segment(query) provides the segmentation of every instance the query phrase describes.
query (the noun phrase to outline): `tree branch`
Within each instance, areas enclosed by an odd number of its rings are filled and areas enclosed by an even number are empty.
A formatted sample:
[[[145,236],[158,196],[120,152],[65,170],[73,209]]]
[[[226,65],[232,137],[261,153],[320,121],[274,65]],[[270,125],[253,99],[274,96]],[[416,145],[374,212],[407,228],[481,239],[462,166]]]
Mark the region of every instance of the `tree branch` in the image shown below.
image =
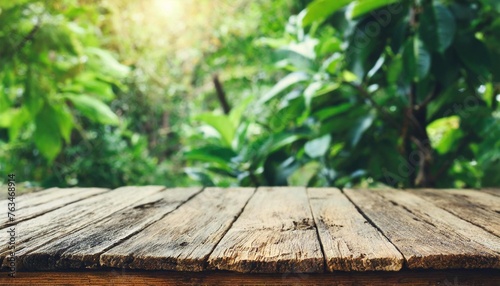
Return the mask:
[[[416,105],[415,108],[417,110],[427,107],[427,106],[431,101],[435,99],[440,92],[441,91],[441,87],[439,83],[436,83],[436,84],[433,89],[420,104]]]
[[[374,101],[370,94],[362,85],[358,85],[351,82],[346,82],[344,81],[343,83],[348,85],[352,87],[358,91],[360,96],[364,98],[366,100],[370,102],[370,103],[381,115],[386,117],[388,123],[389,122],[394,127],[399,128],[401,127],[399,123],[395,121],[391,114],[384,108]]]
[[[217,74],[214,74],[212,77],[213,82],[215,87],[217,96],[223,110],[226,115],[229,114],[231,109],[227,100],[225,92],[221,83],[219,79]]]

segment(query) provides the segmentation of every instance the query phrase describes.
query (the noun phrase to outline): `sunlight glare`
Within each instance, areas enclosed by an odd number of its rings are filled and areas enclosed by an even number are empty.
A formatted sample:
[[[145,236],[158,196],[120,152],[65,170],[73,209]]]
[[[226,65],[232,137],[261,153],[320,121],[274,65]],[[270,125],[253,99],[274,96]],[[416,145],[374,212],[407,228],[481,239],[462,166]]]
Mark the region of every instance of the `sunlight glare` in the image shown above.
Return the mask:
[[[184,13],[184,5],[182,5],[183,0],[154,0],[153,4],[154,10],[157,13],[163,16],[169,17],[168,18],[168,20],[180,20],[182,17]]]

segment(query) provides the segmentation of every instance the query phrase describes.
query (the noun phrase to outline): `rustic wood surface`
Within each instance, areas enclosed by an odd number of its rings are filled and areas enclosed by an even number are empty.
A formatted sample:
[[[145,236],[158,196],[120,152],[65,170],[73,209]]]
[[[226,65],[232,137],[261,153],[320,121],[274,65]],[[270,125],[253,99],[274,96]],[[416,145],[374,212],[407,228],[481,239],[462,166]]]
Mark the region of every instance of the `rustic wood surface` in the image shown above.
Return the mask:
[[[16,223],[23,221],[67,205],[89,197],[109,191],[109,189],[95,188],[68,188],[64,189],[56,188],[52,188],[41,192],[27,193],[29,194],[18,196],[15,200],[17,216],[15,218]],[[0,226],[1,229],[6,226],[8,218],[5,216]],[[0,205],[6,206],[9,201],[6,199],[0,201]]]
[[[450,227],[442,229],[443,224],[436,225],[429,220],[430,215],[424,215],[420,212],[414,211],[394,201],[383,197],[384,192],[389,190],[357,190],[345,189],[345,193],[360,209],[383,233],[398,249],[405,257],[407,266],[411,269],[426,268],[440,269],[455,268],[485,268],[498,267],[498,255],[493,251],[459,234]],[[432,208],[429,202],[428,209]]]
[[[492,195],[499,196],[500,196],[500,189],[496,188],[487,188],[479,190],[480,192],[484,192]]]
[[[10,286],[15,285],[32,286],[77,285],[192,285],[232,286],[237,285],[306,285],[343,286],[352,285],[397,286],[402,285],[425,286],[432,285],[455,286],[476,286],[480,285],[489,286],[497,286],[500,279],[500,270],[487,270],[411,271],[405,270],[397,272],[340,272],[325,274],[309,274],[301,273],[295,274],[291,273],[283,274],[249,274],[222,272],[190,272],[150,271],[137,271],[112,269],[107,271],[51,272],[21,272],[14,278],[0,276],[0,285]]]
[[[300,283],[328,285],[366,283],[377,285],[399,284],[403,282],[426,285],[439,281],[444,285],[466,285],[471,281],[476,285],[487,285],[499,276],[500,262],[500,197],[498,189],[472,190],[445,190],[431,189],[399,190],[390,189],[366,190],[290,187],[228,188],[184,188],[167,189],[161,186],[125,187],[114,190],[98,189],[53,189],[17,196],[16,223],[0,225],[0,258],[3,268],[0,285],[42,285],[45,280],[36,278],[31,270],[58,271],[72,269],[90,269],[98,272],[38,272],[51,285],[68,282],[71,276],[85,284],[126,284],[124,278],[132,284],[174,282],[182,277],[186,285],[201,284],[258,284],[267,280],[277,285],[290,284],[297,278]],[[8,267],[10,228],[16,229],[16,263],[19,279],[9,281],[25,281],[19,284],[5,283]],[[450,273],[462,273],[451,269],[461,269],[467,276],[457,276],[465,283],[457,284]],[[189,271],[164,275],[153,270]],[[491,273],[478,281],[479,273]],[[146,270],[154,272],[134,272],[130,269]],[[331,271],[335,274],[315,274]],[[244,272],[253,274],[236,274],[232,272]],[[432,269],[448,269],[439,272]],[[434,272],[444,276],[432,276]]]
[[[16,239],[16,251],[18,267],[22,269],[23,255],[46,244],[53,240],[71,233],[94,223],[113,213],[122,209],[144,197],[150,196],[165,188],[164,187],[154,186],[146,187],[125,187],[121,188],[82,200],[73,204],[62,207],[29,220],[23,221],[16,225],[16,229],[18,236]],[[8,265],[9,262],[5,259],[9,251],[7,246],[8,236],[0,236],[0,258],[3,259],[3,265]],[[6,233],[7,229],[1,229],[0,233]]]
[[[136,235],[119,245],[102,254],[100,258],[101,265],[115,267],[126,267],[134,269],[190,271],[204,271],[205,262],[212,251],[228,230],[254,192],[254,188],[233,188],[229,189],[213,188],[207,188],[181,207],[148,227]]]
[[[177,189],[168,189],[147,197],[128,206],[124,209],[100,220],[82,229],[48,243],[43,246],[24,255],[23,260],[23,266],[28,269],[44,270],[74,268],[95,268],[99,266],[99,255],[120,242],[143,229],[175,209],[201,190],[201,188],[193,188],[185,189],[179,188]],[[88,238],[82,241],[82,237]]]
[[[302,187],[288,188],[259,188],[235,223],[217,246],[211,255],[208,262],[210,267],[222,270],[229,270],[241,272],[323,272],[324,261],[313,218],[309,207],[306,189]]]
[[[388,202],[393,202],[405,208],[410,212],[422,218],[429,224],[434,225],[441,230],[447,233],[456,233],[462,236],[462,240],[466,241],[470,240],[483,245],[485,247],[493,251],[493,255],[496,256],[498,264],[494,267],[500,267],[500,239],[496,236],[483,229],[460,218],[445,210],[440,208],[415,194],[403,191],[393,190],[386,190],[379,192]]]
[[[492,233],[500,237],[500,197],[495,196],[487,193],[473,190],[435,190],[419,189],[417,190],[412,190],[412,192],[427,199],[430,202],[446,210],[463,219],[483,228]]]
[[[311,207],[325,254],[328,270],[356,271],[379,270],[396,271],[401,269],[403,265],[403,257],[397,249],[375,228],[360,214],[357,211],[355,206],[337,189],[329,188],[325,189],[313,188],[308,190]]]

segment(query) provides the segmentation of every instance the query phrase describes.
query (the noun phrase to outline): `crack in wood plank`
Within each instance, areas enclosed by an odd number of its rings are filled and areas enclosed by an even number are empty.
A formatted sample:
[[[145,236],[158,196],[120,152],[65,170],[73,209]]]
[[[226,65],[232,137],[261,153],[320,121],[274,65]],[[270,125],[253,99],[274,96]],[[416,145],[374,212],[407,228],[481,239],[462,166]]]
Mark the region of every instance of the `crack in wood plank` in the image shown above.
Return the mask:
[[[324,257],[322,253],[313,217],[308,204],[308,200],[305,188],[299,187],[282,188],[278,187],[259,187],[243,212],[217,246],[210,256],[208,261],[210,269],[227,270],[241,272],[258,272],[262,273],[275,272],[282,273],[299,272],[303,273],[322,272],[324,268]]]
[[[500,198],[487,193],[474,190],[438,190],[417,189],[413,190],[407,190],[451,213],[499,237],[500,237]],[[461,195],[458,199],[456,195]]]
[[[167,189],[132,204],[126,208],[96,222],[71,234],[60,238],[37,249],[26,254],[23,259],[24,266],[29,269],[46,270],[73,268],[94,268],[99,267],[99,258],[102,253],[131,237],[150,225],[176,209],[191,198],[200,192],[202,188],[178,188],[174,189]]]
[[[26,220],[31,219],[57,209],[84,199],[104,193],[111,190],[102,188],[51,188],[46,190],[30,193],[17,197],[15,201],[16,205],[16,211],[15,224],[19,223]],[[5,216],[5,220],[0,224],[0,228],[4,228],[10,225],[7,216]],[[7,205],[7,200],[0,201],[0,205]]]
[[[324,251],[327,264],[327,270],[332,271],[338,270],[345,271],[365,271],[374,270],[397,271],[401,269],[403,265],[403,257],[399,251],[375,228],[370,225],[351,202],[338,189],[330,188],[309,188],[308,191],[311,208],[318,227],[318,232]]]
[[[409,196],[407,192],[391,190],[357,190],[347,189],[343,191],[361,210],[385,235],[400,251],[405,257],[407,266],[412,269],[417,268],[432,268],[436,269],[453,268],[496,268],[500,267],[498,255],[495,251],[476,241],[472,241],[464,234],[468,231],[480,231],[480,229],[454,216],[447,216],[453,226],[438,218],[432,219],[431,223],[436,226],[426,223],[437,214],[441,216],[446,216],[447,212],[415,196]],[[484,232],[480,232],[484,240],[494,244],[496,240]],[[396,201],[397,206],[387,202],[390,200]],[[406,208],[398,207],[403,204]],[[414,216],[419,220],[413,220]],[[420,208],[415,207],[417,204]]]
[[[207,258],[234,221],[256,189],[250,188],[232,188],[228,189],[214,188],[206,188],[205,190],[183,205],[129,239],[105,252],[100,257],[100,265],[107,267],[122,267],[135,269],[193,271],[204,271]]]
[[[69,235],[98,221],[140,200],[140,196],[136,195],[139,191],[142,196],[148,197],[164,189],[164,187],[158,186],[149,186],[147,187],[124,187],[88,198],[44,214],[32,219],[21,222],[16,225],[16,230],[19,235],[16,241],[17,268],[20,269],[24,268],[23,261],[24,255],[30,252],[56,240],[61,237]],[[9,252],[7,248],[7,237],[3,236],[0,239],[0,256],[3,261],[4,268],[8,265],[7,256]]]

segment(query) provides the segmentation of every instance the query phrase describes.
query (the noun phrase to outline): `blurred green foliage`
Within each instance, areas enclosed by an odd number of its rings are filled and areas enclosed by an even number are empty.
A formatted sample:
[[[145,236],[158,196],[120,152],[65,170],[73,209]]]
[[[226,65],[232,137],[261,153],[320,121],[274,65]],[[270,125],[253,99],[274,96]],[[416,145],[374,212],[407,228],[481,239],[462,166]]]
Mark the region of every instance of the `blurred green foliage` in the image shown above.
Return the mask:
[[[196,132],[187,120],[191,113],[198,113],[204,108],[212,108],[216,102],[211,84],[211,74],[219,73],[226,87],[247,93],[255,87],[255,81],[261,80],[261,67],[272,63],[271,55],[265,62],[253,52],[253,40],[265,34],[280,33],[289,14],[298,11],[293,1],[281,0],[270,3],[263,1],[185,1],[156,0],[138,1],[104,0],[16,0],[0,2],[0,169],[6,173],[16,173],[20,180],[43,186],[98,186],[115,187],[126,184],[160,184],[169,186],[196,184],[184,174],[181,148],[189,141],[187,134]],[[276,11],[265,18],[260,13],[265,10]],[[233,104],[238,104],[240,96],[236,93]]]
[[[134,184],[155,184],[178,186],[197,184],[226,186],[239,185],[375,186],[381,184],[403,187],[479,187],[500,186],[500,114],[498,107],[500,88],[500,7],[492,0],[359,1],[289,0],[266,1],[158,0],[132,1],[110,0],[0,0],[0,169],[34,185],[49,186],[92,186],[115,187]],[[214,88],[214,77],[219,79],[223,95]],[[224,110],[221,95],[230,110]]]
[[[203,169],[187,171],[207,185],[218,184],[217,176],[231,177],[234,183],[241,185],[374,186],[381,184],[402,187],[482,187],[499,185],[500,157],[500,114],[498,107],[500,88],[500,34],[499,7],[492,1],[398,1],[386,0],[364,1],[333,1],[315,0],[301,13],[289,19],[284,37],[262,39],[261,43],[275,48],[280,60],[276,62],[276,69],[287,74],[266,93],[258,96],[244,112],[234,110],[230,115],[206,114],[197,118],[213,130],[200,140],[207,143],[185,153],[191,161],[206,162]]]

